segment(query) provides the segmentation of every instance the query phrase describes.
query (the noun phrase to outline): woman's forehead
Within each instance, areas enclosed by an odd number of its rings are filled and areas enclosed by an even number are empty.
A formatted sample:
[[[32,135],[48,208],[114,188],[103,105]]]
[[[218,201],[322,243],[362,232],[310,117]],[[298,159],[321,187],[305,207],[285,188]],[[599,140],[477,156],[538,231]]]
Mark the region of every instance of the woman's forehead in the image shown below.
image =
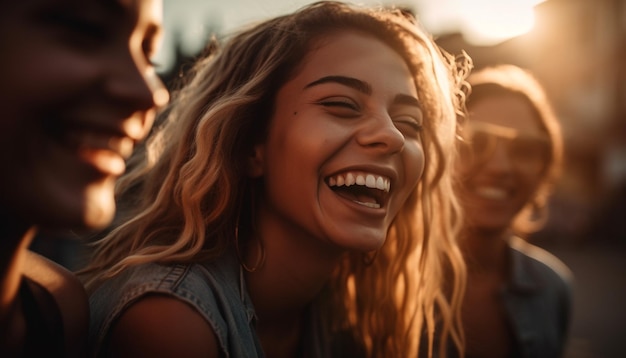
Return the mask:
[[[480,121],[504,127],[508,127],[525,134],[530,135],[539,135],[545,133],[545,129],[542,127],[538,118],[538,114],[534,107],[526,100],[518,95],[512,94],[507,94],[503,95],[498,95],[482,98],[473,104],[469,109],[470,117],[470,121]]]

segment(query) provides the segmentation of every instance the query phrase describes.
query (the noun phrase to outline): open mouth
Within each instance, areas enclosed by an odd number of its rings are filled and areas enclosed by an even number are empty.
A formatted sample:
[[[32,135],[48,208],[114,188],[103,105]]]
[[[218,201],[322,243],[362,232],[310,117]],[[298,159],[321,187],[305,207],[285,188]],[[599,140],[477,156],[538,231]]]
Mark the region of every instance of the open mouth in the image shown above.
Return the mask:
[[[106,174],[121,175],[125,169],[125,164],[124,160],[132,154],[134,142],[131,138],[114,133],[108,132],[103,129],[95,128],[91,128],[79,124],[75,124],[58,120],[53,125],[49,125],[45,128],[48,134],[56,143],[72,152],[82,161],[90,165],[97,170]]]
[[[132,154],[134,142],[131,138],[97,128],[91,128],[81,125],[64,122],[59,120],[52,125],[48,125],[46,129],[47,133],[58,142],[73,149],[88,148],[94,150],[108,150],[126,159]]]
[[[371,173],[350,171],[341,173],[328,177],[326,181],[329,187],[338,195],[357,204],[372,208],[380,208],[384,206],[390,190],[390,179],[386,177]]]

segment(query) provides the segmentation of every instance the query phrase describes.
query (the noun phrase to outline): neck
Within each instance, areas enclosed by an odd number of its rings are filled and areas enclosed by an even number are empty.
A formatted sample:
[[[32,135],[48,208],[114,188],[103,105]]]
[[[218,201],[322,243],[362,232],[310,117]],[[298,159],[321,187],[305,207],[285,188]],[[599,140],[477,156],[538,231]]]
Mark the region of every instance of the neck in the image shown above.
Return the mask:
[[[298,230],[284,227],[284,223],[279,223],[270,219],[258,221],[257,237],[251,239],[250,250],[246,256],[251,258],[248,263],[256,261],[257,254],[255,240],[262,239],[265,252],[265,262],[257,271],[246,274],[246,282],[258,319],[257,331],[265,349],[272,349],[275,353],[267,356],[293,356],[301,335],[304,314],[309,306],[317,297],[329,279],[345,251],[336,246],[316,238],[296,234]]]
[[[510,234],[508,228],[497,230],[486,230],[478,228],[467,228],[460,244],[467,262],[469,272],[504,272],[507,267],[507,249],[508,245],[506,240]]]
[[[332,252],[322,252],[320,247],[314,248],[305,244],[297,238],[283,240],[276,236],[263,240],[266,258],[263,265],[257,270],[251,273],[246,273],[246,280],[250,294],[259,318],[268,322],[273,322],[290,320],[294,317],[298,317],[317,296],[330,277],[337,264],[342,256],[338,251]],[[316,243],[321,246],[329,246],[325,243]],[[336,249],[327,248],[331,251]]]

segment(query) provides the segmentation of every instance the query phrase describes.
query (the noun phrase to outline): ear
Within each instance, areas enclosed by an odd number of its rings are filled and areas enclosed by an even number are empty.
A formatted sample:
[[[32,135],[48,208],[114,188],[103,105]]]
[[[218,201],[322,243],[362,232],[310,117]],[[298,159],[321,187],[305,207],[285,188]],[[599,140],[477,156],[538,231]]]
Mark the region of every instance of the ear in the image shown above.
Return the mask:
[[[257,178],[262,176],[264,172],[263,167],[264,169],[264,147],[261,143],[252,147],[252,153],[248,156],[247,161],[246,171],[248,176],[252,178]]]

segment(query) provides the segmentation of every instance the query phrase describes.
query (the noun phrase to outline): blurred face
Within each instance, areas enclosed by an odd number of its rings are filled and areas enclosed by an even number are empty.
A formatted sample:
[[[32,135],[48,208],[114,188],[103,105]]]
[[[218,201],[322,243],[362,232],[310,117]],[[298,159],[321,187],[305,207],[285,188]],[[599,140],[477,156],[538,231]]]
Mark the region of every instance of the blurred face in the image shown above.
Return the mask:
[[[541,127],[531,107],[521,98],[509,94],[482,99],[469,108],[470,116],[467,130],[470,135],[470,149],[462,155],[460,167],[464,185],[462,193],[462,200],[468,221],[474,227],[491,230],[500,230],[508,228],[514,218],[533,196],[544,175],[549,155],[549,146],[548,135]]]
[[[308,237],[330,243],[335,247],[363,250],[377,249],[383,244],[392,221],[421,178],[424,162],[421,140],[422,113],[414,82],[407,66],[399,54],[375,38],[357,33],[345,32],[325,39],[309,53],[298,73],[279,90],[266,142],[257,148],[263,164],[262,170],[265,186],[265,206],[266,218],[285,235],[296,238]]]
[[[0,182],[0,205],[11,217],[28,225],[39,225],[53,228],[76,227],[97,227],[107,224],[114,214],[113,188],[115,180],[125,169],[125,160],[131,153],[135,142],[143,138],[152,125],[155,106],[163,105],[168,99],[167,91],[157,77],[149,59],[156,49],[161,31],[161,0],[30,0],[4,2],[0,17],[0,95],[0,112],[3,118],[0,122],[0,164],[2,171]]]

